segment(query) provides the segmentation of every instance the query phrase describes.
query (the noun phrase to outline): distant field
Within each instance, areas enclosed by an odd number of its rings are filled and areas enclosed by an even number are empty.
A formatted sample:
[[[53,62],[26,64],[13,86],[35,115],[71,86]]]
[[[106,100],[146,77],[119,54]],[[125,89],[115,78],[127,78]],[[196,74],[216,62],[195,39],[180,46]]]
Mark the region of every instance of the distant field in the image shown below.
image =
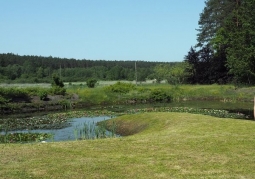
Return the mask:
[[[10,84],[2,83],[1,82],[0,87],[20,87],[24,88],[29,87],[42,87],[47,88],[51,87],[51,84],[49,83],[25,83],[19,84],[21,83]]]
[[[42,87],[47,88],[51,87],[51,84],[49,83],[13,83],[15,84],[0,83],[0,87],[22,87],[26,88],[27,87]],[[120,82],[119,81],[98,81],[98,85],[101,86],[113,85],[114,84],[118,82]],[[76,85],[86,85],[86,84],[85,80],[84,82],[66,82],[64,83],[67,88],[69,84]],[[146,80],[148,81],[141,82],[137,82],[137,84],[154,84],[155,82],[155,80]],[[122,82],[136,84],[136,82],[134,81],[122,81],[120,80],[121,83]],[[163,84],[166,82],[164,81],[160,82]]]
[[[118,82],[130,83],[135,84],[136,84],[136,82],[137,81],[128,81],[124,80],[121,80],[117,81],[98,81],[98,85],[101,86],[113,85],[114,84]],[[138,82],[137,83],[137,84],[154,84],[157,82],[154,80],[146,80],[148,81]],[[85,82],[66,82],[63,84],[67,85],[71,84],[70,83],[74,85],[80,85],[80,84],[84,85],[87,83]],[[161,84],[165,84],[167,82],[163,81],[162,80]]]

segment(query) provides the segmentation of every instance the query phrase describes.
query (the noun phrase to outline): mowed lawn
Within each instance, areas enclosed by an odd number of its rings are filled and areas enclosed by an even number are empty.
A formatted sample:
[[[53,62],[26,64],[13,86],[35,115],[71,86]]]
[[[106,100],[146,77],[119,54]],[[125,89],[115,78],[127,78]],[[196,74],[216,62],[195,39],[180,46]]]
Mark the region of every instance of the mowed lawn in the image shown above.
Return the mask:
[[[83,141],[61,142],[26,144],[0,144],[0,178],[6,178],[10,179],[15,178],[21,179],[34,178],[72,178],[76,179],[81,178],[111,178],[121,179],[144,178],[148,179],[163,178],[235,178],[255,178],[255,121],[217,118],[203,115],[182,113],[165,113],[147,113],[122,116],[115,119],[118,126],[124,130],[134,133],[134,135],[118,138],[112,138]]]

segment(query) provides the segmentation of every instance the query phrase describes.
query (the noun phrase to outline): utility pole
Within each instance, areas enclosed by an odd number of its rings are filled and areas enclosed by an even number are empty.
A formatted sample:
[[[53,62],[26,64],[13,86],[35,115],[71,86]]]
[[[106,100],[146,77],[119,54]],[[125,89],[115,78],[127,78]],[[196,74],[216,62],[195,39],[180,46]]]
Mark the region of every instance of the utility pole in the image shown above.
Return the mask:
[[[254,121],[255,119],[255,95],[254,98],[254,112],[253,110],[254,114]]]
[[[60,65],[60,81],[61,79],[61,63]]]
[[[137,65],[135,60],[135,75],[136,87],[137,85]]]

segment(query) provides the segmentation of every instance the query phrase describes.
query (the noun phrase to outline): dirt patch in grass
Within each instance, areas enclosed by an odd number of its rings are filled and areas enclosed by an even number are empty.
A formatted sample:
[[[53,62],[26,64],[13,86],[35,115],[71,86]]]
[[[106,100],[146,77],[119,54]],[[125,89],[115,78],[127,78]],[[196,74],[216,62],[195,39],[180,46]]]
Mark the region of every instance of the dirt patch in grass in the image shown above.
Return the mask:
[[[107,130],[112,131],[110,130],[114,127],[116,128],[115,133],[119,135],[124,136],[134,135],[142,132],[148,129],[154,123],[149,122],[146,120],[144,120],[144,116],[146,119],[146,115],[143,115],[136,114],[132,115],[127,115],[121,116],[117,118],[109,120],[106,121],[106,126]],[[139,117],[139,116],[141,116],[140,120]],[[137,120],[138,118],[139,120]]]
[[[137,124],[131,121],[118,121],[114,123],[110,120],[105,122],[106,124],[105,128],[109,131],[112,131],[112,128],[115,127],[116,127],[115,133],[122,136],[127,136],[136,134],[141,132],[147,128],[148,124],[144,123],[141,123]],[[99,124],[102,124],[104,122],[99,122]]]
[[[116,124],[117,126],[116,133],[122,136],[124,136],[133,135],[141,132],[147,128],[148,126],[149,125],[145,123],[141,123],[137,124],[133,122],[129,121],[120,121]]]

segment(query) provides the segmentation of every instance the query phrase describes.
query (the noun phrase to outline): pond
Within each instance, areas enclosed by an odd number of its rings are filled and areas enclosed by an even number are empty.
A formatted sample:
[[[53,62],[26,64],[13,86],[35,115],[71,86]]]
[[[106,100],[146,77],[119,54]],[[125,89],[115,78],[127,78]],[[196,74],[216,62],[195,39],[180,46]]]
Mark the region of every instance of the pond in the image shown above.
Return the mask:
[[[112,118],[113,117],[105,116],[100,116],[98,117],[89,117],[73,118],[69,120],[68,119],[69,126],[64,128],[58,129],[45,129],[25,130],[18,130],[8,131],[9,135],[11,133],[47,133],[52,135],[52,137],[44,141],[48,142],[52,141],[56,142],[57,141],[68,141],[73,140],[88,139],[101,138],[103,137],[118,136],[109,131],[105,130],[105,128],[100,128],[100,126],[96,126],[96,123],[102,121]],[[2,136],[5,132],[1,132]]]
[[[196,101],[184,101],[168,103],[161,103],[139,104],[134,104],[103,106],[92,106],[81,109],[75,109],[74,112],[91,110],[90,116],[94,116],[93,111],[109,111],[109,113],[97,114],[102,116],[100,117],[80,117],[83,116],[89,116],[87,115],[79,115],[79,118],[70,117],[67,124],[62,126],[58,124],[53,129],[52,127],[41,129],[32,130],[36,128],[30,128],[30,130],[20,130],[15,127],[11,129],[17,129],[16,131],[9,130],[8,133],[16,133],[18,136],[18,133],[29,133],[38,134],[42,133],[46,134],[50,134],[54,137],[52,137],[46,141],[63,141],[83,139],[99,138],[106,137],[106,135],[111,136],[116,135],[111,133],[110,133],[101,127],[95,127],[97,122],[109,119],[117,113],[124,113],[130,111],[138,111],[142,109],[150,108],[158,108],[165,107],[169,108],[178,107],[184,107],[198,109],[204,109],[225,110],[231,113],[244,114],[246,119],[253,120],[253,101],[245,102],[237,101],[233,102],[211,101],[203,100]],[[51,113],[45,111],[44,113],[35,113],[14,115],[14,116],[9,115],[7,118],[15,119],[22,118],[23,124],[28,125],[28,123],[31,123],[31,120],[23,120],[30,116],[46,116]],[[60,112],[52,112],[53,116],[54,115]],[[57,119],[59,117],[53,117],[53,119]],[[112,116],[111,112],[115,113]],[[2,116],[3,120],[6,117]],[[14,121],[15,125],[18,123]],[[69,112],[73,112],[71,109]],[[3,135],[0,135],[3,139]],[[37,136],[36,140],[39,138]],[[47,125],[48,123],[43,125]],[[4,134],[3,132],[0,134]],[[19,141],[18,139],[15,141]]]

